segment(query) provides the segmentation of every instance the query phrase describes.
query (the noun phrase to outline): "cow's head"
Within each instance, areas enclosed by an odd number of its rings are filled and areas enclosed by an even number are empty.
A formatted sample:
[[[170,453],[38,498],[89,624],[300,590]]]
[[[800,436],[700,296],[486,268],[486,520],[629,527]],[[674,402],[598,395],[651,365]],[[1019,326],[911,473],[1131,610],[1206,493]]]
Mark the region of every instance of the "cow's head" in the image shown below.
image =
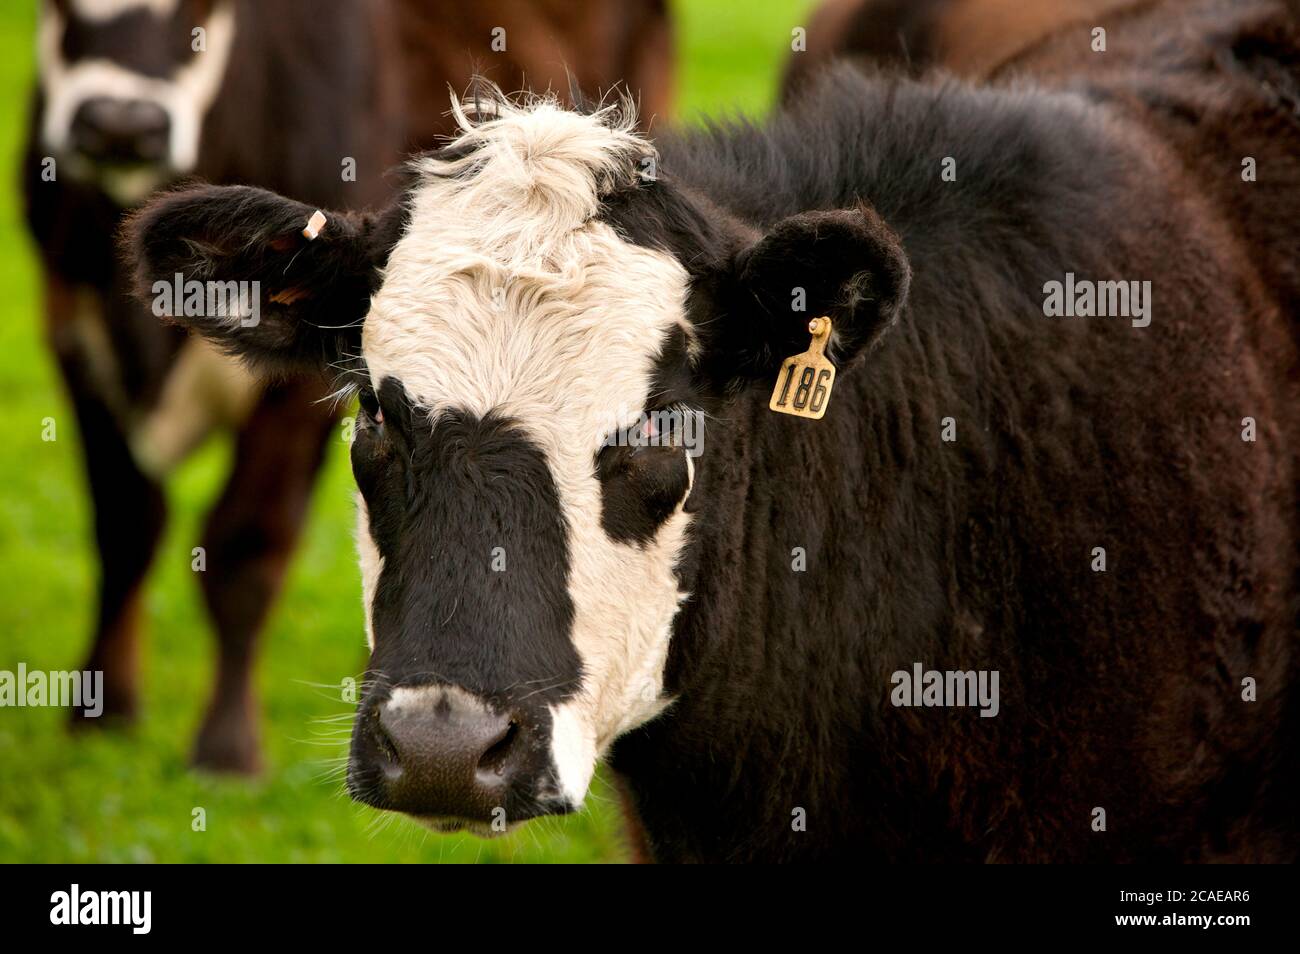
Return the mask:
[[[218,93],[230,56],[235,34],[234,0],[42,0],[38,37],[39,76],[41,97],[40,142],[73,178],[95,184],[122,206],[131,206],[171,177],[192,171],[197,161],[202,124]]]
[[[133,220],[128,236],[146,295],[155,281],[259,281],[262,306],[258,325],[221,317],[180,319],[258,365],[275,369],[331,368],[360,390],[360,411],[352,452],[371,677],[354,725],[349,780],[353,797],[441,825],[490,830],[487,823],[571,810],[582,802],[597,760],[616,737],[654,718],[673,702],[664,674],[676,615],[694,586],[690,551],[709,448],[670,437],[692,413],[719,406],[750,385],[770,389],[783,356],[807,349],[809,315],[835,316],[833,352],[841,363],[864,351],[894,319],[907,292],[908,266],[896,239],[870,211],[861,207],[796,215],[762,229],[733,218],[654,169],[653,145],[633,132],[627,108],[580,115],[539,99],[520,106],[495,99],[448,148],[414,161],[409,189],[395,206],[378,214],[334,214],[314,242],[300,234],[313,208],[252,188],[198,188],[158,198]]]

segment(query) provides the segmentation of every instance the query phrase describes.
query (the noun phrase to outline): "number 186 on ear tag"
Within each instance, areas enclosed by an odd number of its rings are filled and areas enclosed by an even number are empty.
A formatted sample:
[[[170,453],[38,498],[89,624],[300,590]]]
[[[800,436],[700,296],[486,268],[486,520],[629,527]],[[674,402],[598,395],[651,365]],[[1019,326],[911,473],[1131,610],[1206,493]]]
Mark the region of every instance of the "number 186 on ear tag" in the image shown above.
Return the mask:
[[[821,419],[825,413],[835,378],[835,369],[824,353],[832,331],[832,323],[828,317],[819,317],[809,322],[808,329],[813,337],[808,351],[786,358],[779,373],[769,405],[772,411],[813,419]]]

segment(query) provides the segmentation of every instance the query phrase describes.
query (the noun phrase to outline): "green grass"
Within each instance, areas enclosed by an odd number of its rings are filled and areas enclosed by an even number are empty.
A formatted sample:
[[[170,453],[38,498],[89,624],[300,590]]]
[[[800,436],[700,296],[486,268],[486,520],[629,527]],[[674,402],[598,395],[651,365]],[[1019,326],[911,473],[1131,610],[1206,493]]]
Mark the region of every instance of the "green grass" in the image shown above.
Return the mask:
[[[148,591],[143,720],[130,732],[97,732],[73,739],[65,732],[63,710],[0,708],[0,862],[612,861],[625,857],[616,800],[609,784],[598,778],[583,814],[535,823],[508,838],[491,842],[429,834],[404,820],[381,816],[350,803],[326,774],[346,748],[319,720],[349,713],[334,685],[365,668],[358,576],[351,542],[352,484],[341,439],[330,457],[288,585],[266,631],[257,677],[264,707],[261,728],[269,768],[260,780],[249,782],[200,776],[187,768],[187,755],[211,685],[213,644],[189,562],[203,514],[219,488],[229,460],[229,444],[217,440],[188,462],[168,486],[171,520]],[[82,663],[94,610],[95,564],[75,422],[41,336],[39,275],[15,186],[33,65],[35,3],[0,4],[0,158],[0,392],[6,397],[0,479],[0,669],[71,669]],[[680,114],[689,118],[705,113],[761,112],[772,99],[793,26],[800,24],[805,2],[678,2]],[[57,441],[42,441],[42,420],[56,421]],[[206,813],[206,831],[191,828],[195,808]]]

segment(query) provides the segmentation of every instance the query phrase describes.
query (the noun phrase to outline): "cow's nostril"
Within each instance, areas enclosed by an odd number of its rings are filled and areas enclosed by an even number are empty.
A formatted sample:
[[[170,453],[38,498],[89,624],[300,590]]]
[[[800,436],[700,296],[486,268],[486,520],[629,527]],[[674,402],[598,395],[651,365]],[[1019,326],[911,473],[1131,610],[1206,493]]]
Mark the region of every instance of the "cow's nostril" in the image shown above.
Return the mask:
[[[481,780],[484,775],[499,777],[505,775],[511,752],[519,733],[518,723],[512,719],[499,737],[488,747],[479,760],[478,765],[478,774]]]
[[[387,731],[381,723],[377,721],[371,730],[380,756],[379,767],[388,780],[392,781],[401,775],[401,760],[397,749]]]

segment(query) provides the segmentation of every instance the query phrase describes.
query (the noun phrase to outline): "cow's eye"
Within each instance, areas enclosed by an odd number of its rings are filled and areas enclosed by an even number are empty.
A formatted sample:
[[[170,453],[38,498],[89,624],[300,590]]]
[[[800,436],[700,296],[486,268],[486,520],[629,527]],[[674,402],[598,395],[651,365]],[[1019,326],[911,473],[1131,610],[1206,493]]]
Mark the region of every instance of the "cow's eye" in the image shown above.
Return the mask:
[[[370,387],[363,387],[359,394],[359,402],[362,410],[371,421],[377,424],[383,424],[383,412],[375,393]]]
[[[602,524],[611,538],[625,542],[645,543],[652,539],[659,528],[681,504],[689,489],[690,471],[680,429],[668,416],[654,414],[648,420],[614,434],[596,457],[595,475],[602,485]]]

